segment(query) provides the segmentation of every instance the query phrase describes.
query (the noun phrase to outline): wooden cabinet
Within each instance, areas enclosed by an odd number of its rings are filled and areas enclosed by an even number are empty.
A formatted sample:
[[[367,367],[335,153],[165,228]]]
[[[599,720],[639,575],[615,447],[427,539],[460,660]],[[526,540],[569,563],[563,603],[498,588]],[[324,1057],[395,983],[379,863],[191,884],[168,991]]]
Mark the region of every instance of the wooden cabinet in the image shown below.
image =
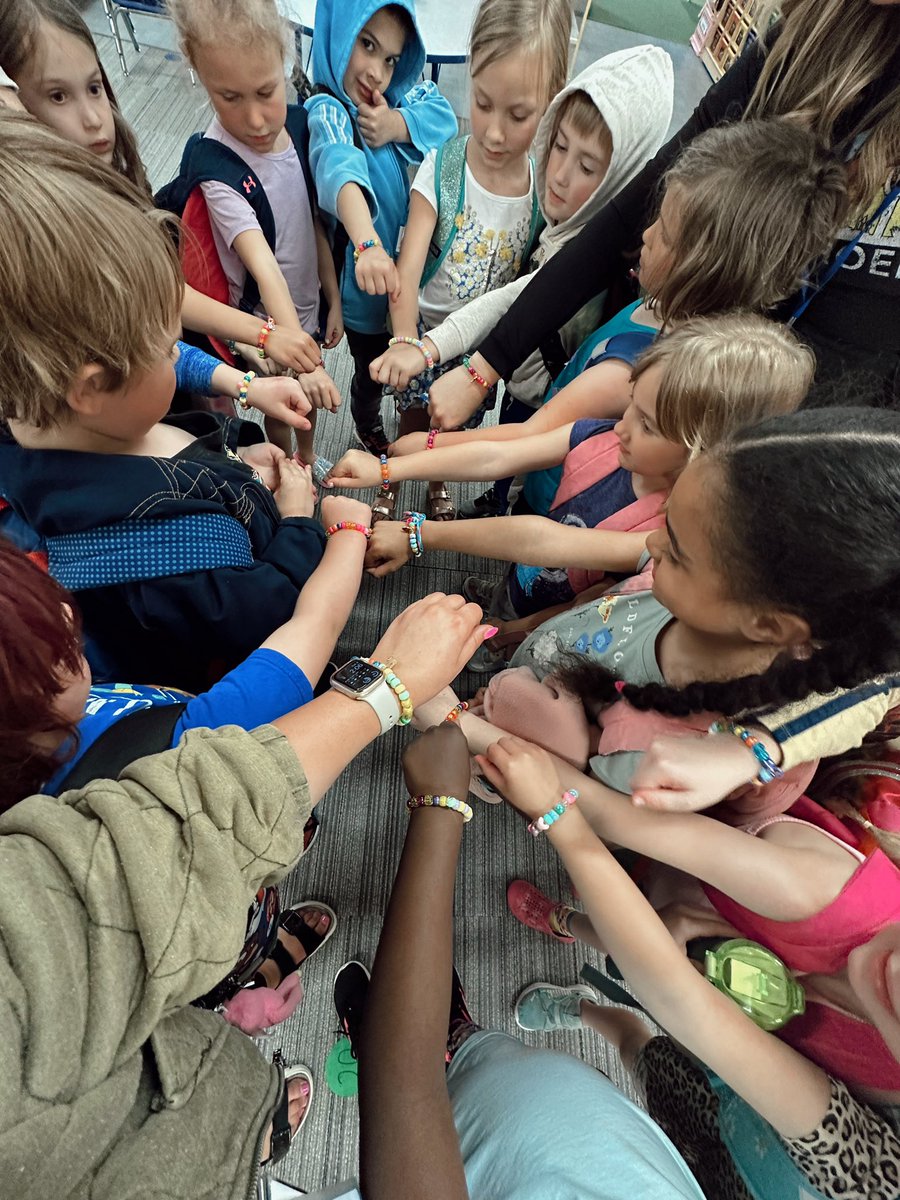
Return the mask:
[[[695,52],[701,59],[714,80],[719,79],[740,54],[748,41],[758,35],[756,23],[762,0],[708,0],[701,11],[691,44]]]

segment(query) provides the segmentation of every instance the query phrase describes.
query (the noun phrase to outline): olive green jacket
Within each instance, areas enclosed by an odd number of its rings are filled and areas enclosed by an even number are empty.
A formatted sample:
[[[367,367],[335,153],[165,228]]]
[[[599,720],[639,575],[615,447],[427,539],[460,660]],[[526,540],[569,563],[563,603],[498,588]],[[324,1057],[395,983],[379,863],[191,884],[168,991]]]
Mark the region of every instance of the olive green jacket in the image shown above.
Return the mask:
[[[261,1140],[280,1094],[280,1074],[259,1056],[253,1042],[215,1014],[188,1007],[232,967],[243,943],[248,905],[257,888],[282,878],[299,857],[310,802],[305,775],[284,737],[268,725],[249,734],[234,727],[189,732],[176,749],[134,763],[116,782],[98,781],[61,797],[33,796],[0,816],[0,1195],[18,1200],[240,1200],[253,1191]]]

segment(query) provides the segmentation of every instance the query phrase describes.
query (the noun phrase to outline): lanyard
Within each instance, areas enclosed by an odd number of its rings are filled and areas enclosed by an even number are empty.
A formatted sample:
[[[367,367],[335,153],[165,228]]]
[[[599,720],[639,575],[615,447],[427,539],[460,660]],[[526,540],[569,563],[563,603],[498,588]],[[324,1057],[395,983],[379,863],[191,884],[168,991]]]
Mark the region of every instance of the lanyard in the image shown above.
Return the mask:
[[[806,310],[812,301],[824,288],[844,265],[857,246],[863,235],[871,231],[885,212],[900,196],[900,184],[897,184],[885,197],[874,214],[862,229],[840,251],[813,288],[802,287],[800,302],[788,321],[788,325],[793,325]]]

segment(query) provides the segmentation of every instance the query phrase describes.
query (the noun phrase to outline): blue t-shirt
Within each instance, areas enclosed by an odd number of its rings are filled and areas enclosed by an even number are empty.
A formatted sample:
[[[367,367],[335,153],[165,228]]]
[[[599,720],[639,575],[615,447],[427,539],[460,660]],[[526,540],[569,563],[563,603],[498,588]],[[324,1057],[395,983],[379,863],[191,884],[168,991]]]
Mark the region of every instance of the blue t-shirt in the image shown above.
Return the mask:
[[[196,728],[217,728],[231,724],[249,730],[270,722],[308,703],[313,698],[313,688],[300,668],[279,651],[259,648],[206,692],[194,697],[180,690],[154,686],[113,683],[92,685],[78,730],[79,745],[76,754],[64,763],[43,788],[44,793],[54,794],[72,767],[109,727],[138,710],[155,706],[182,703],[186,705],[173,730],[171,745],[175,746],[186,731]]]
[[[548,512],[548,517],[560,523],[585,528],[594,528],[607,518],[636,501],[631,472],[620,467]],[[568,602],[576,596],[565,569],[546,568],[517,564],[509,580],[509,598],[517,614],[525,616],[549,607]],[[591,438],[610,433],[617,421],[585,419],[574,423],[570,438],[570,451]]]

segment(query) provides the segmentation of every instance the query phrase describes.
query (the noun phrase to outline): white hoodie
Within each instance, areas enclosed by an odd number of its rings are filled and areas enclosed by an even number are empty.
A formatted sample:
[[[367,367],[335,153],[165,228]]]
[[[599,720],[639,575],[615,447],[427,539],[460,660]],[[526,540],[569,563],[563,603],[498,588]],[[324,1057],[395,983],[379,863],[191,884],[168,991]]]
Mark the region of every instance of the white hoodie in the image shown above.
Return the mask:
[[[557,108],[566,96],[577,89],[587,93],[605,119],[612,137],[612,156],[604,179],[576,213],[556,225],[546,224],[529,264],[529,273],[466,304],[427,334],[437,347],[442,362],[468,352],[496,325],[538,269],[584,226],[653,157],[665,139],[672,116],[674,83],[672,63],[667,53],[657,46],[643,45],[606,55],[587,67],[554,98],[541,121],[535,138],[536,184],[542,209],[546,183],[546,168],[550,147],[548,143]],[[539,352],[533,353],[506,384],[513,397],[536,407],[551,382]],[[578,341],[591,330],[585,328]],[[578,315],[572,321],[581,326]]]

